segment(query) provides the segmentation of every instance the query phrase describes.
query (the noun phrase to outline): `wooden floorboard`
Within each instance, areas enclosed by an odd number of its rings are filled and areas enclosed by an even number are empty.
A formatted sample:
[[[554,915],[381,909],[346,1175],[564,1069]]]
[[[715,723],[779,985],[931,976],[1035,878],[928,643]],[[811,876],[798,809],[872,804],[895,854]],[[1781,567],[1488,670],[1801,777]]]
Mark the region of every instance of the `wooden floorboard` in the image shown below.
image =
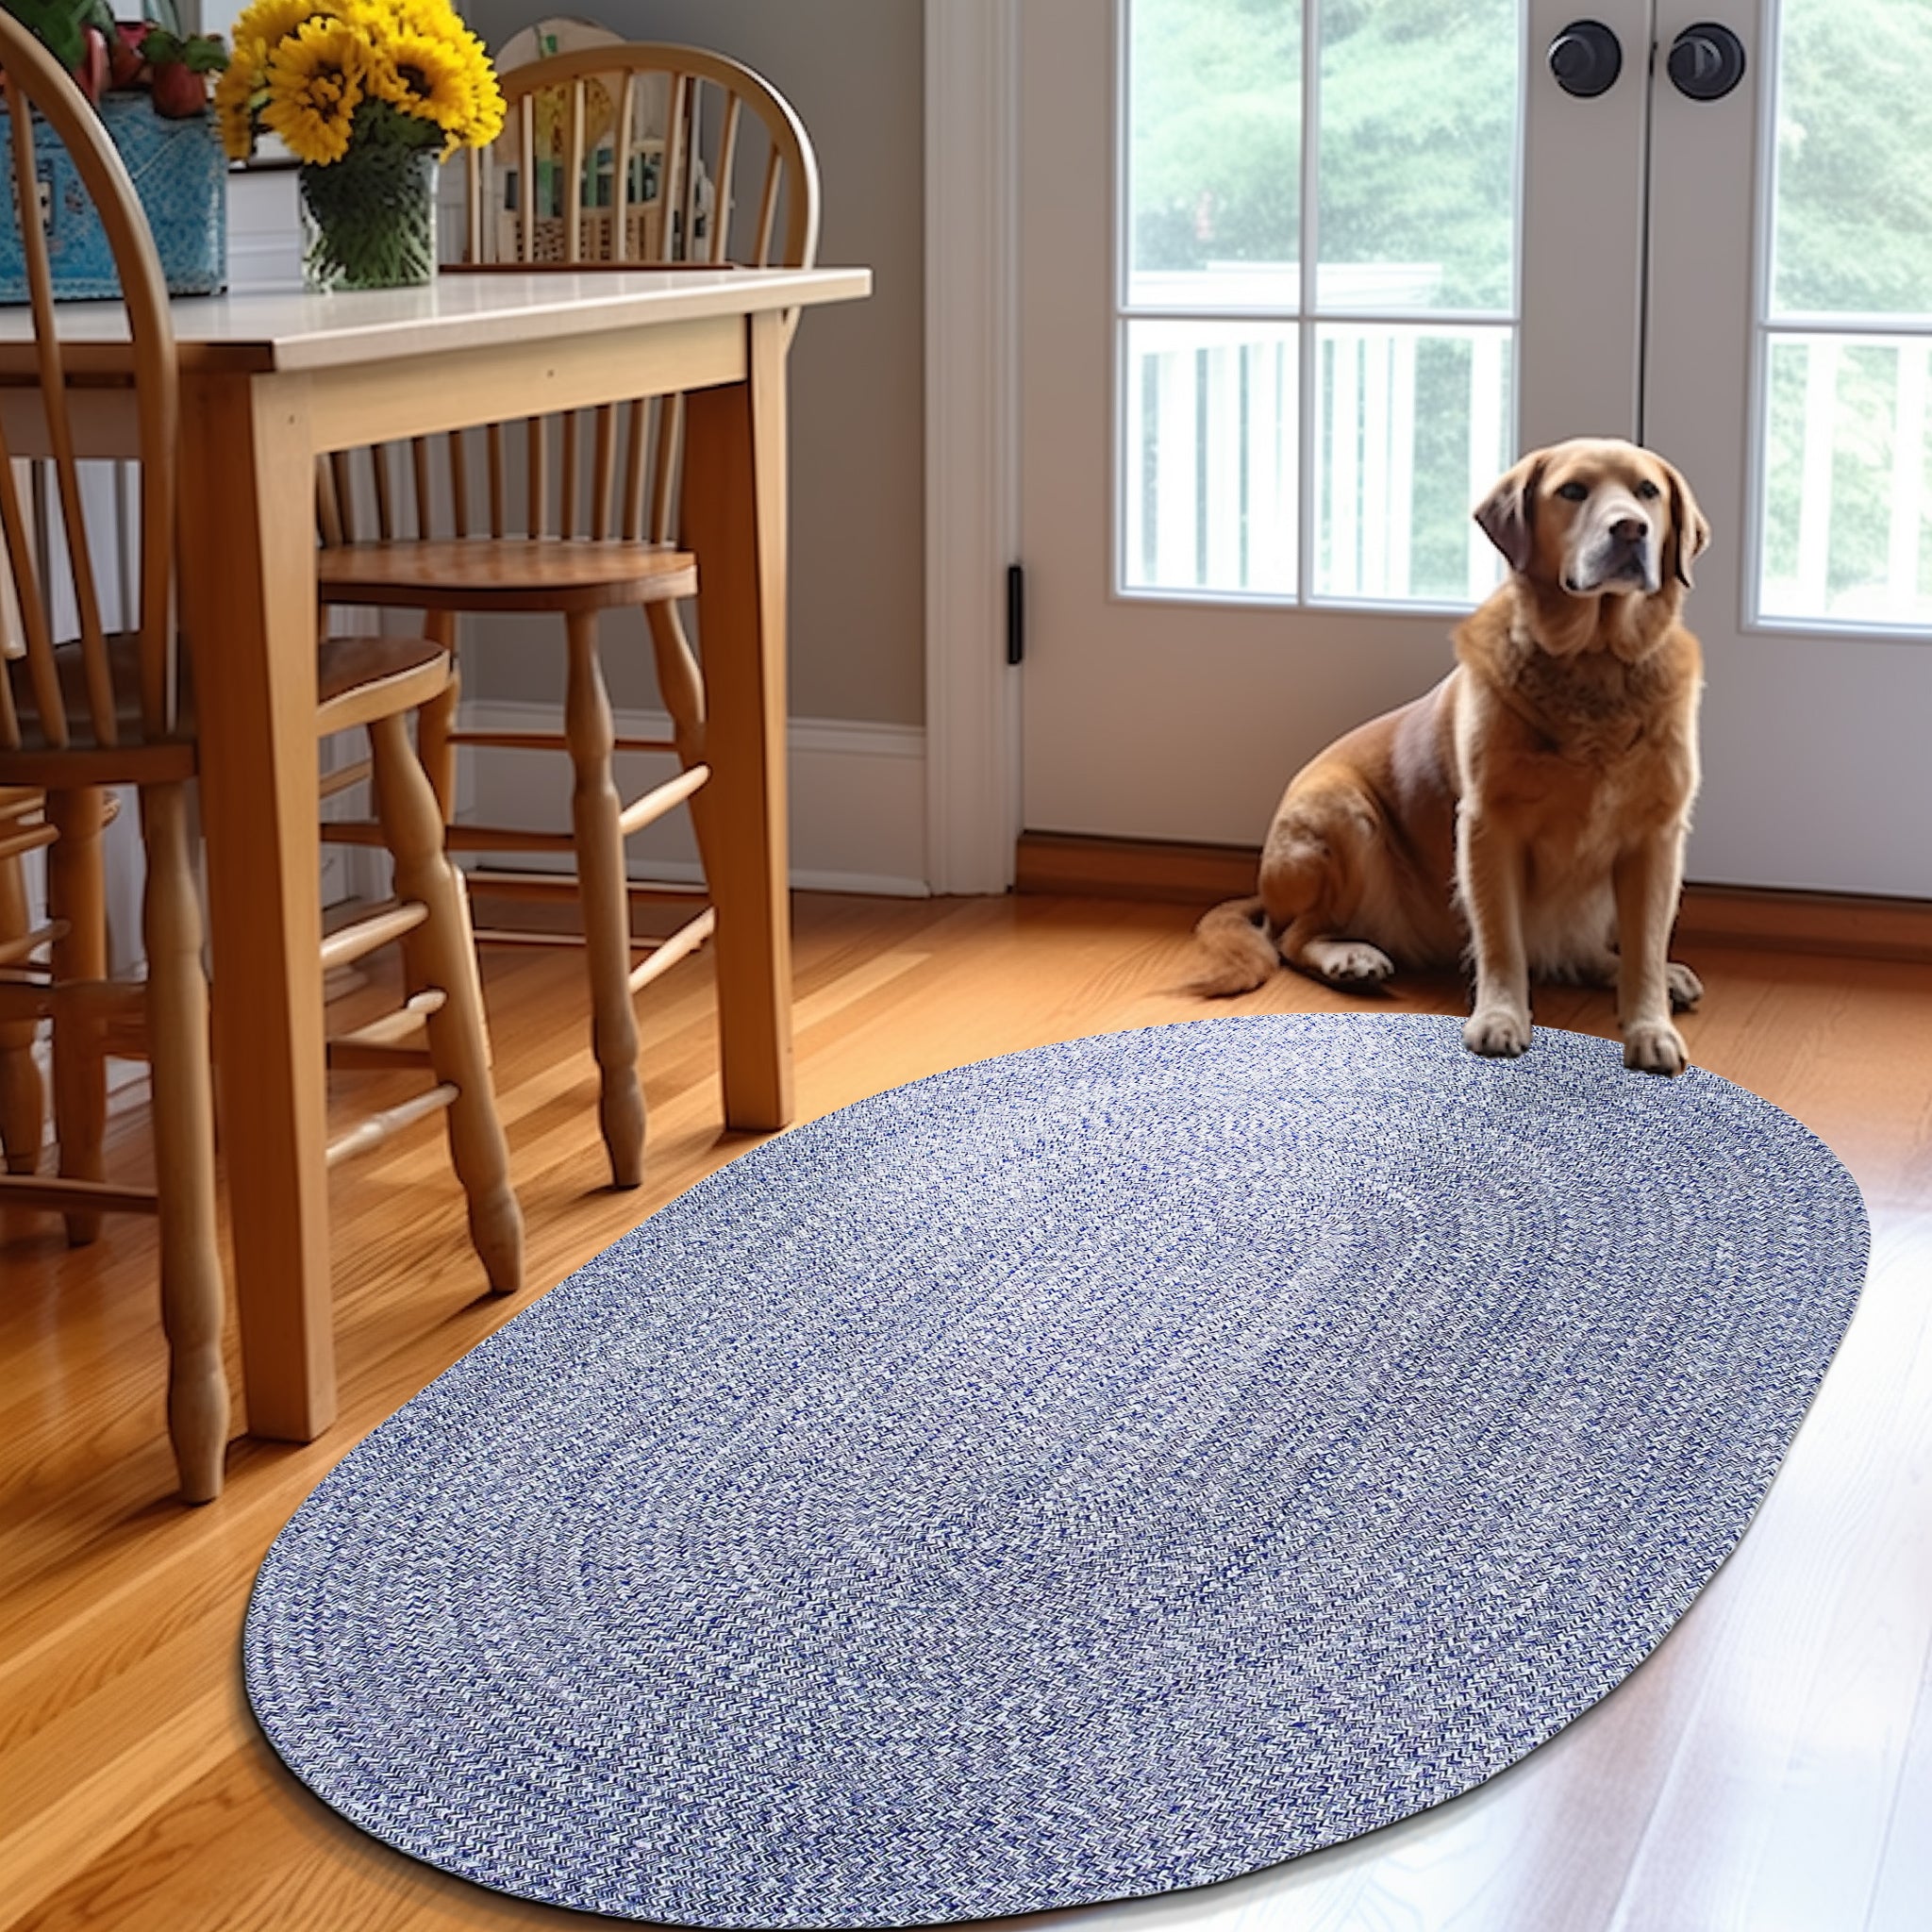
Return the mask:
[[[1710,991],[1684,1026],[1696,1060],[1780,1104],[1827,1140],[1857,1176],[1874,1215],[1874,1270],[1859,1314],[1770,1497],[1740,1550],[1653,1659],[1550,1744],[1478,1791],[1370,1838],[1204,1892],[1055,1916],[1055,1924],[1323,1932],[1922,1932],[1932,1924],[1932,969],[1920,964],[1686,946]],[[342,1421],[316,1445],[236,1441],[222,1501],[192,1512],[171,1501],[151,1224],[119,1219],[92,1250],[70,1252],[48,1217],[0,1218],[0,1926],[168,1932],[437,1932],[449,1927],[573,1927],[585,1920],[487,1894],[387,1852],[325,1809],[282,1771],[246,1714],[237,1661],[242,1615],[259,1557],[303,1496],[358,1439],[519,1307],[485,1296],[435,1122],[331,1176]],[[796,976],[800,1108],[805,1118],[937,1070],[1056,1039],[1232,1012],[1342,1009],[1361,1004],[1284,973],[1252,996],[1210,1007],[1185,992],[1192,907],[1041,896],[972,901],[799,900]],[[605,1187],[578,954],[505,947],[487,958],[498,1083],[528,1226],[531,1293],[551,1285],[750,1141],[721,1131],[708,960],[682,965],[639,1005],[652,1138],[646,1186],[626,1195]],[[1539,996],[1539,1021],[1611,1033],[1607,995],[1556,988]],[[1397,983],[1378,1009],[1457,1011],[1463,989],[1446,979]],[[146,1116],[137,1102],[113,1122],[116,1172],[141,1173]],[[406,1090],[381,1075],[342,1084],[343,1115]]]

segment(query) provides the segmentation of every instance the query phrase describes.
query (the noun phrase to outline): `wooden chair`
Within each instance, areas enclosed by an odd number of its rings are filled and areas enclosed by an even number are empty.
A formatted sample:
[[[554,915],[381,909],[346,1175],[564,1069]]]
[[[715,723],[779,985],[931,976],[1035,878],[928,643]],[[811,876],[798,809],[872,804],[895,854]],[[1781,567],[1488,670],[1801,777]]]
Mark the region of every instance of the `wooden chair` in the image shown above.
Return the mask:
[[[0,983],[16,982],[25,975],[8,970],[27,963],[48,936],[31,927],[24,863],[25,854],[50,844],[57,834],[45,818],[43,795],[32,787],[0,788]],[[0,1021],[0,1145],[8,1171],[31,1175],[38,1168],[43,1137],[45,1104],[44,1083],[33,1050],[38,1022],[30,1018]]]
[[[154,244],[123,163],[76,86],[11,16],[0,14],[0,96],[8,111],[15,184],[37,182],[36,143],[45,130],[65,148],[104,225],[121,280],[133,361],[132,411],[140,485],[138,609],[130,626],[109,635],[83,507],[73,395],[33,187],[14,195],[35,326],[39,402],[0,418],[0,508],[6,574],[22,643],[0,675],[0,787],[44,791],[51,921],[9,952],[0,1024],[54,1024],[59,1174],[0,1174],[0,1202],[66,1211],[71,1238],[86,1238],[100,1212],[150,1211],[159,1215],[162,1316],[170,1345],[169,1420],[185,1499],[202,1502],[219,1493],[229,1408],[222,1355],[224,1290],[216,1234],[213,1119],[201,924],[190,844],[188,787],[197,772],[192,701],[173,622],[176,514],[177,366],[167,297]],[[452,1147],[470,1199],[471,1226],[495,1290],[520,1285],[521,1224],[489,1081],[487,1045],[461,881],[442,852],[441,813],[407,735],[408,713],[437,699],[451,675],[447,653],[431,640],[331,640],[320,651],[318,734],[362,725],[371,729],[384,841],[394,854],[401,903],[326,941],[326,961],[349,960],[409,931],[429,984],[399,1023],[378,1022],[349,1042],[349,1057],[391,1058],[407,1027],[425,1021],[436,1091],[334,1143],[331,1158],[356,1151],[431,1105],[449,1107]],[[97,1104],[82,1068],[98,1073],[102,1043],[112,1027],[137,1028],[152,1063],[156,1187],[112,1186],[99,1174],[99,1134],[71,1116]],[[94,834],[103,822],[102,787],[136,787],[146,858],[143,908],[147,980],[124,986],[104,978]],[[56,531],[35,523],[15,481],[15,457],[47,462]],[[63,558],[79,636],[57,641],[54,558]]]
[[[511,436],[500,423],[475,440],[463,435],[337,457],[319,471],[323,600],[424,610],[430,634],[454,645],[458,614],[510,611],[561,617],[566,656],[561,730],[528,733],[458,728],[455,684],[421,722],[421,747],[446,818],[454,818],[456,748],[567,751],[574,767],[571,834],[451,824],[452,850],[498,854],[574,854],[574,874],[477,872],[472,884],[522,897],[575,897],[586,945],[592,1000],[592,1044],[601,1077],[600,1121],[616,1186],[641,1182],[645,1124],[632,996],[711,933],[708,907],[659,942],[632,941],[633,900],[703,898],[691,889],[627,884],[623,843],[628,835],[689,800],[701,857],[718,834],[708,808],[704,682],[677,608],[696,591],[696,560],[675,548],[681,400],[667,398],[522,423]],[[470,268],[698,265],[808,266],[816,259],[819,191],[813,149],[794,111],[767,83],[734,60],[678,45],[618,44],[555,56],[504,74],[508,130],[493,151],[472,158],[467,209]],[[623,606],[644,608],[670,740],[618,739],[599,656],[599,612]],[[626,803],[612,776],[616,752],[675,752],[680,775]],[[325,824],[327,840],[369,840],[371,825]]]

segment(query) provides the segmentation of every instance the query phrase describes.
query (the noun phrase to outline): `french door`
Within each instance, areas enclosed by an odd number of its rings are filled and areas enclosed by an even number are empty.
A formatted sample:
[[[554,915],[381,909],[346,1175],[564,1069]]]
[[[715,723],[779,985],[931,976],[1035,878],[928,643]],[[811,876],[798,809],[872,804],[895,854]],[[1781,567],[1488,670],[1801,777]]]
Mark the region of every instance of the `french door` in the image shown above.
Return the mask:
[[[1031,0],[1020,9],[1021,546],[1027,577],[1023,822],[1029,829],[1253,843],[1294,766],[1344,728],[1426,688],[1449,664],[1448,627],[1499,579],[1468,509],[1517,450],[1583,433],[1644,440],[1686,472],[1716,530],[1687,614],[1707,646],[1706,775],[1689,867],[1702,880],[1932,896],[1932,0]]]

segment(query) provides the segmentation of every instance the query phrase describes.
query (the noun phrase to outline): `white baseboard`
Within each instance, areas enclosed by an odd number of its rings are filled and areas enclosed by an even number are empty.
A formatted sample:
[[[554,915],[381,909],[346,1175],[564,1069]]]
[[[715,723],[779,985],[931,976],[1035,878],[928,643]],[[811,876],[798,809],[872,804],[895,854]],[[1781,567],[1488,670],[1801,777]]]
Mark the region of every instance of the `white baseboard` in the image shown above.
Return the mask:
[[[792,885],[795,889],[889,896],[927,897],[924,732],[918,727],[851,721],[794,719],[789,728]],[[538,830],[565,830],[569,824],[569,772],[560,755],[490,751],[464,754],[458,775],[458,821]],[[675,811],[629,841],[632,875],[681,883],[702,876],[687,814]],[[472,729],[530,731],[558,728],[558,709],[549,705],[465,699],[461,724]],[[634,754],[618,758],[618,786],[627,798],[676,773],[670,756]],[[668,738],[672,723],[662,712],[623,711],[615,719],[619,737]],[[564,871],[566,862],[524,855],[492,864]]]

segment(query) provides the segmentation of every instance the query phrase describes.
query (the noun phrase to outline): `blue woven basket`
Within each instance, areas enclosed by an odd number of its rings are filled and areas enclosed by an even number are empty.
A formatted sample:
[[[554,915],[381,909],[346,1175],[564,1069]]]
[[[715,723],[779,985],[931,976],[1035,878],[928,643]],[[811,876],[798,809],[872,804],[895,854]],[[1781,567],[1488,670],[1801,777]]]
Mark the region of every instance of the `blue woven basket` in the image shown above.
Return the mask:
[[[160,117],[145,94],[108,95],[97,109],[127,169],[148,219],[171,293],[205,294],[222,291],[226,282],[226,161],[212,113],[174,120]],[[54,291],[59,298],[116,298],[122,293],[103,226],[74,166],[60,143],[39,128],[37,116],[36,164],[42,185]],[[0,302],[24,303],[28,295],[13,190],[13,163],[8,115],[0,109]]]

